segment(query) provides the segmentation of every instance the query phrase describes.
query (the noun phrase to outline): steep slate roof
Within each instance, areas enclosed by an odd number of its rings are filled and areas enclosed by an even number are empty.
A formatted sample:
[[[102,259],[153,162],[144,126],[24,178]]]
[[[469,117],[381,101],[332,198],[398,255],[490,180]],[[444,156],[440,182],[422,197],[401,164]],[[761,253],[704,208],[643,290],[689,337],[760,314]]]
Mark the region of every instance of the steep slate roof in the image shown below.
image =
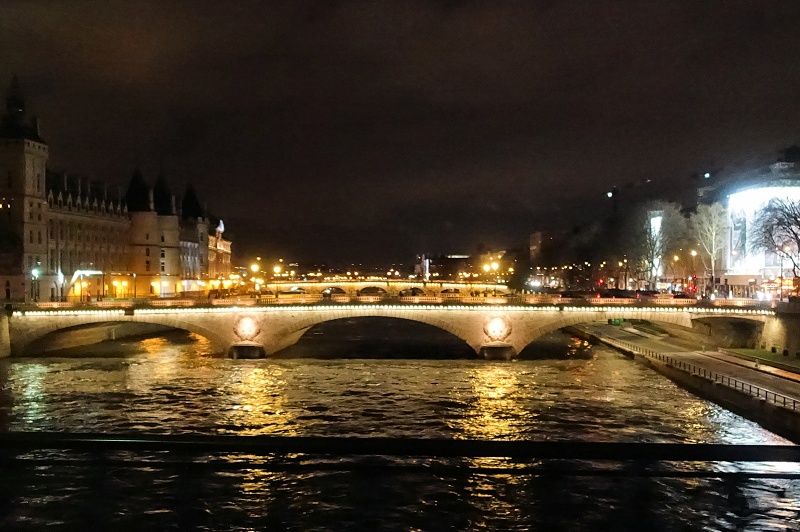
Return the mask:
[[[190,219],[203,218],[204,216],[203,209],[200,203],[195,190],[190,182],[187,187],[181,203],[181,214],[183,219]]]
[[[159,174],[153,188],[154,207],[158,215],[174,215],[172,202],[173,198],[170,188],[163,174]]]
[[[6,102],[6,109],[5,113],[0,121],[0,138],[7,139],[26,139],[42,143],[46,143],[39,135],[38,127],[35,120],[29,120],[25,113],[25,101],[19,83],[17,76],[13,76],[7,93]]]
[[[128,207],[129,212],[139,212],[150,211],[150,188],[145,181],[140,169],[137,167],[133,174],[125,196],[125,201]]]

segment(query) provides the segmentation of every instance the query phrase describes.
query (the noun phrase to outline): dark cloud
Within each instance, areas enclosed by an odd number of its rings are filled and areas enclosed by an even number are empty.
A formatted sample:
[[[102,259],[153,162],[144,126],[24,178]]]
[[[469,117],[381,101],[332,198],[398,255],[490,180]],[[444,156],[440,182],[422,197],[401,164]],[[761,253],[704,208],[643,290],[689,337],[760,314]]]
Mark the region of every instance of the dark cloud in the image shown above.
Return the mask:
[[[179,191],[190,180],[216,213],[231,220],[239,250],[290,253],[301,259],[401,260],[416,251],[473,251],[479,243],[502,247],[521,244],[529,232],[543,226],[568,224],[604,213],[603,192],[613,186],[649,178],[655,190],[672,191],[690,186],[685,177],[698,168],[735,164],[798,140],[800,109],[800,32],[796,31],[800,5],[793,2],[313,2],[69,2],[5,0],[0,6],[0,77],[18,72],[51,147],[51,167],[69,167],[124,186],[137,160],[151,178],[162,167]]]

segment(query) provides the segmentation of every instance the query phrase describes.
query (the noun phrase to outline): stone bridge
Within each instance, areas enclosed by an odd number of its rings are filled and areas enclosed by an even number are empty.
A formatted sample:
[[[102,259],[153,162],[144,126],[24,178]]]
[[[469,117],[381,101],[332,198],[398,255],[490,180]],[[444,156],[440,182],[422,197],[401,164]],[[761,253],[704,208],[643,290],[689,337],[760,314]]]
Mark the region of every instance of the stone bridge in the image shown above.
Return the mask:
[[[765,324],[764,328],[779,336],[786,327],[780,324],[769,326],[776,318],[774,310],[695,307],[674,308],[664,307],[529,306],[459,305],[376,305],[304,305],[276,307],[217,307],[110,309],[20,310],[2,316],[0,327],[0,356],[20,356],[35,354],[35,343],[50,333],[82,326],[115,322],[129,322],[162,325],[199,334],[210,341],[216,352],[235,355],[255,351],[271,355],[293,344],[314,325],[333,320],[364,317],[392,318],[415,321],[437,327],[461,339],[479,354],[507,358],[515,356],[530,343],[545,334],[571,325],[612,319],[643,320],[691,328],[694,321],[714,318],[751,320]]]

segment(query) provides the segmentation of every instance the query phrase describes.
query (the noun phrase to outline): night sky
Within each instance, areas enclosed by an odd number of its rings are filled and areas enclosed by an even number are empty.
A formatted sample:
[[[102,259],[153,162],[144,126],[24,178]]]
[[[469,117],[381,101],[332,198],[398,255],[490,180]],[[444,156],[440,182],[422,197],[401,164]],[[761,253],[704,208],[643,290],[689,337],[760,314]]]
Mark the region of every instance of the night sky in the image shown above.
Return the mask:
[[[676,2],[543,1],[539,2],[229,2],[63,1],[1,0],[0,5],[0,83],[5,86],[13,73],[18,73],[31,112],[40,118],[43,136],[50,145],[50,169],[81,173],[125,187],[137,161],[151,183],[161,168],[179,196],[190,180],[213,213],[223,218],[239,254],[256,253],[309,262],[408,262],[419,252],[474,252],[480,243],[492,249],[523,246],[533,230],[569,225],[608,213],[606,189],[649,180],[652,191],[674,193],[692,186],[691,172],[735,165],[800,141],[800,2]]]

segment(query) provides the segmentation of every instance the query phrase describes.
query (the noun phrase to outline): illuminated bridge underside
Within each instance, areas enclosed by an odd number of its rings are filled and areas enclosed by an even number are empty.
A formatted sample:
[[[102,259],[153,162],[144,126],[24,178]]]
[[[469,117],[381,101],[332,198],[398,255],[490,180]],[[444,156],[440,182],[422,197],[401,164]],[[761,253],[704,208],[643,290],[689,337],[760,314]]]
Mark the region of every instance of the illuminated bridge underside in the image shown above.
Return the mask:
[[[548,307],[354,305],[338,306],[311,306],[241,308],[237,307],[148,309],[83,311],[75,310],[14,312],[10,318],[3,317],[4,322],[0,335],[8,339],[5,348],[0,344],[0,354],[26,355],[28,346],[48,333],[75,326],[114,321],[158,324],[194,332],[208,339],[218,353],[228,352],[234,345],[259,345],[270,355],[293,344],[312,326],[332,320],[363,317],[399,318],[432,325],[450,333],[463,340],[479,354],[484,347],[510,347],[517,353],[534,340],[550,332],[575,324],[602,321],[615,318],[644,320],[672,324],[691,328],[693,320],[704,318],[737,318],[766,323],[775,316],[772,310],[684,308]]]

